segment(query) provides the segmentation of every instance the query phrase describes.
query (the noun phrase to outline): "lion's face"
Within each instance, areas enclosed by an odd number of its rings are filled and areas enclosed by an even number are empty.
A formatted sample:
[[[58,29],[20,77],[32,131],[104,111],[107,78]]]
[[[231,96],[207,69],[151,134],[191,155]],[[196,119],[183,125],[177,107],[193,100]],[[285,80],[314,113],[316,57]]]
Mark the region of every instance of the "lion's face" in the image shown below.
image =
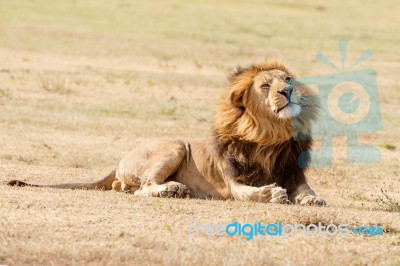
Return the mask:
[[[259,73],[254,77],[254,82],[250,92],[250,96],[260,103],[258,104],[264,105],[265,110],[282,119],[287,119],[299,115],[301,111],[300,101],[302,96],[294,85],[293,77],[286,73],[277,69],[267,71],[263,71]]]
[[[263,145],[272,145],[281,143],[291,138],[296,134],[308,134],[311,126],[311,122],[316,119],[318,106],[318,98],[307,86],[301,85],[297,86],[294,80],[294,75],[287,69],[285,65],[274,60],[269,60],[261,64],[252,65],[246,68],[238,68],[236,72],[231,75],[230,82],[227,93],[222,96],[218,111],[215,116],[214,126],[215,131],[221,139],[230,140],[238,139],[256,143]]]

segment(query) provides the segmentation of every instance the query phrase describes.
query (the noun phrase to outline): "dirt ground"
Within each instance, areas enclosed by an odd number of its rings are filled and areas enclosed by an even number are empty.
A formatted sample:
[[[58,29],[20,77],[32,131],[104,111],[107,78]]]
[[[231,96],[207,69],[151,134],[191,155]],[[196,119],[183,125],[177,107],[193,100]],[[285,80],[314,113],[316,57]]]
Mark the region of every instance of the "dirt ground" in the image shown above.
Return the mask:
[[[186,3],[172,0],[160,1],[80,1],[17,0],[0,2],[0,190],[0,265],[142,265],[146,264],[207,265],[400,265],[400,116],[396,109],[400,106],[399,81],[400,54],[398,30],[400,7],[399,2],[332,1],[328,3],[307,1],[265,2],[258,0],[235,3],[231,1],[193,1]],[[239,64],[245,65],[273,57],[280,59],[300,76],[312,76],[344,71],[368,48],[375,54],[354,69],[374,69],[377,73],[381,114],[383,127],[380,131],[359,135],[359,141],[380,148],[381,162],[374,164],[351,164],[347,162],[346,137],[336,137],[333,142],[333,167],[326,169],[309,169],[308,179],[317,194],[328,202],[328,207],[308,207],[214,200],[142,198],[115,192],[8,187],[4,184],[11,178],[41,184],[95,180],[107,174],[132,147],[149,139],[164,138],[200,138],[209,136],[212,119],[218,97],[227,85],[226,76]],[[255,237],[247,242],[244,237],[188,235],[188,226],[191,221],[197,224],[255,223],[259,221],[265,223],[348,224],[352,227],[379,225],[384,228],[384,236],[294,236],[284,239],[277,237]],[[315,55],[319,50],[341,67],[338,39],[344,37],[349,40],[345,69],[335,70],[316,60]]]

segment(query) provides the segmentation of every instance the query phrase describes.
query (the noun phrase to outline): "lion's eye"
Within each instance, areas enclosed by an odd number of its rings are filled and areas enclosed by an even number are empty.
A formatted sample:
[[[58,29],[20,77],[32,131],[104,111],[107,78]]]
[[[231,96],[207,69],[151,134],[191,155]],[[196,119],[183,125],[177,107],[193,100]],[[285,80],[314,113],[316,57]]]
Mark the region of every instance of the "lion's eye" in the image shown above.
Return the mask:
[[[268,83],[264,83],[266,84],[262,84],[261,87],[263,89],[269,89],[270,88],[270,84]]]
[[[290,77],[286,77],[285,81],[286,79],[286,83],[291,84],[292,82],[292,78]]]

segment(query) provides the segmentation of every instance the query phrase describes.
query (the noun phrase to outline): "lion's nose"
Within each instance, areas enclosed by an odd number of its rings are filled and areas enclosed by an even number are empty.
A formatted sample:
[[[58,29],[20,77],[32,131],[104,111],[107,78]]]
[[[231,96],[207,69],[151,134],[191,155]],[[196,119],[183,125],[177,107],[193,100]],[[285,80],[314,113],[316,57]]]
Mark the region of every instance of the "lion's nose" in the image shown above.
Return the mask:
[[[277,92],[279,93],[286,97],[289,100],[292,94],[293,90],[293,86],[287,86],[282,90]]]

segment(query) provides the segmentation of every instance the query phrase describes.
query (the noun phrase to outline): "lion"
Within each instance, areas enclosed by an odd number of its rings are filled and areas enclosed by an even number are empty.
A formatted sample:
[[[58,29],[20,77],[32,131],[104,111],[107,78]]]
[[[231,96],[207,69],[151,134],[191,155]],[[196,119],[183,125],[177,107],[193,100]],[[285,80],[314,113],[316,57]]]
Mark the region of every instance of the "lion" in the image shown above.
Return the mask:
[[[306,169],[298,166],[299,155],[311,149],[312,141],[310,130],[313,122],[317,117],[319,101],[311,89],[294,81],[295,77],[284,64],[276,60],[267,60],[262,63],[248,66],[244,68],[238,67],[236,71],[229,76],[229,85],[220,99],[212,128],[212,136],[206,139],[189,141],[181,140],[160,140],[138,146],[128,153],[120,162],[117,168],[104,178],[96,182],[88,183],[74,183],[44,186],[30,184],[16,180],[10,181],[7,185],[79,189],[97,189],[122,191],[131,193],[135,196],[160,197],[230,199],[255,202],[326,206],[325,200],[319,198],[306,182],[305,173]],[[297,141],[298,136],[303,136],[304,141]]]

